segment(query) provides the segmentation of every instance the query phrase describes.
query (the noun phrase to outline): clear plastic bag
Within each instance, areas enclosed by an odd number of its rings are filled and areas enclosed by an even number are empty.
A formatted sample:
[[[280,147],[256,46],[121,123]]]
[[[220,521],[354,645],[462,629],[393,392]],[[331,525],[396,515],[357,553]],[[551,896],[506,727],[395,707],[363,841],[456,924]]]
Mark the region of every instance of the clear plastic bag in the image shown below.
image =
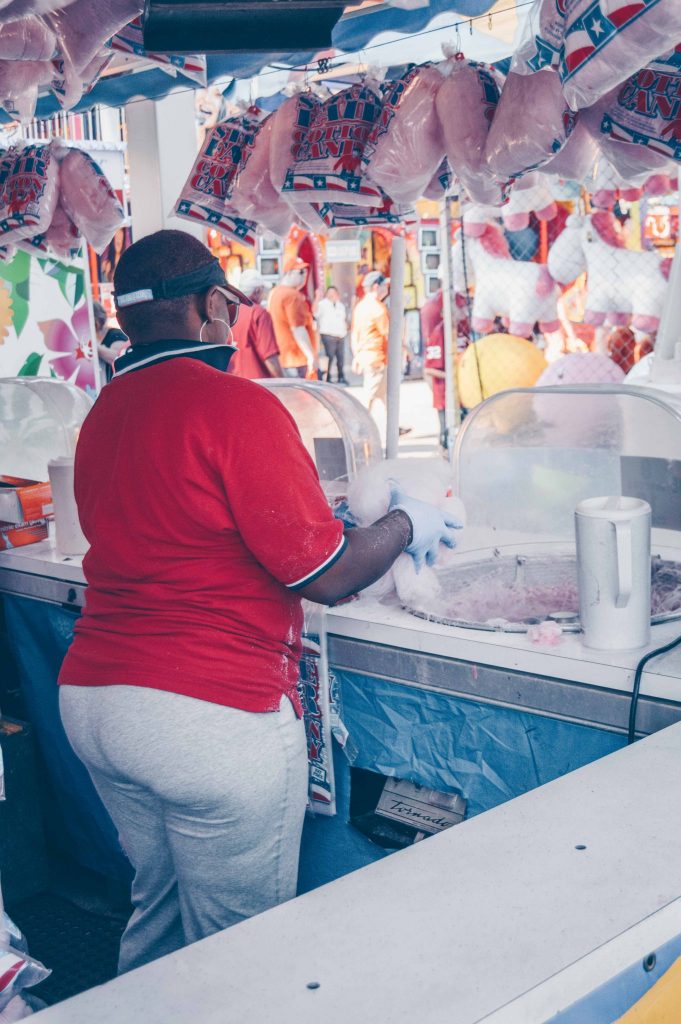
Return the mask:
[[[591,106],[607,93],[655,59],[681,38],[681,3],[677,0],[658,0],[654,3],[607,4],[600,0],[565,0],[565,26],[560,68],[566,100],[574,110]]]
[[[7,152],[0,162],[0,233],[4,245],[8,241],[14,242],[45,232],[52,220],[58,199],[59,173],[55,147],[51,145],[28,145]]]
[[[123,226],[125,219],[123,210],[108,180],[97,164],[88,153],[77,149],[68,149],[61,162],[60,171],[60,202],[67,216],[97,253],[103,252],[117,229]],[[53,222],[51,217],[46,228]]]
[[[510,72],[505,81],[486,143],[486,160],[491,171],[502,180],[509,180],[541,167],[564,149],[575,127],[577,115],[569,109],[564,99],[560,80],[556,72],[549,68],[529,76]]]
[[[57,43],[55,34],[41,18],[34,16],[29,16],[18,20],[3,23],[0,27],[0,59],[4,60],[37,61],[47,61],[52,59],[56,54]],[[5,13],[0,9],[0,18]]]
[[[501,205],[505,196],[502,185],[485,163],[485,149],[489,131],[499,101],[503,79],[495,69],[485,64],[466,60],[460,53],[444,63],[446,76],[436,96],[436,110],[443,134],[447,159],[453,172],[472,200],[484,204]]]
[[[438,68],[432,65],[411,68],[399,79],[382,83],[382,104],[380,116],[369,135],[363,157],[363,162],[368,178],[396,202],[410,204],[414,202],[424,193],[444,158],[444,143],[441,127],[435,111],[436,96],[444,80]]]

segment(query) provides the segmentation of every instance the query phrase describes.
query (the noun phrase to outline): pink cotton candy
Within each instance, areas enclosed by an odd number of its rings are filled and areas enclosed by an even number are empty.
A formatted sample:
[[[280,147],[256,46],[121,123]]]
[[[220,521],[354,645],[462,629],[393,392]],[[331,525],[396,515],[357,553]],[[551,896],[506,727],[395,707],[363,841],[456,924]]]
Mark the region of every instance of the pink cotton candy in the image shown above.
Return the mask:
[[[57,34],[60,51],[69,60],[76,72],[83,72],[103,46],[116,32],[141,13],[144,4],[136,0],[75,0],[69,6],[48,16],[49,24]]]
[[[444,79],[438,69],[431,65],[412,68],[399,79],[384,83],[381,88],[383,102],[379,118],[369,135],[362,159],[369,179],[396,202],[408,204],[413,203],[424,193],[443,160],[445,148],[440,125],[435,109],[435,99]]]
[[[37,100],[39,87],[51,81],[53,70],[51,61],[28,61],[0,60],[0,103],[11,115],[23,120],[28,120],[33,117]]]
[[[564,148],[575,126],[576,116],[569,108],[563,96],[560,80],[555,70],[547,69],[532,75],[523,75],[510,72],[505,81],[486,143],[486,158],[490,169],[501,181],[514,178],[545,164]]]
[[[123,210],[107,179],[95,161],[86,153],[77,149],[70,149],[62,161],[60,169],[61,203],[66,214],[97,253],[101,253],[111,240],[116,230],[124,224],[125,218]]]
[[[474,202],[499,206],[503,200],[502,186],[485,163],[485,149],[491,124],[499,101],[502,79],[495,69],[485,64],[465,60],[457,55],[443,66],[449,72],[439,90],[436,99],[436,110],[442,129],[446,153],[451,169]]]
[[[542,173],[554,175],[567,180],[582,182],[592,169],[597,155],[597,147],[596,143],[581,120],[582,115],[579,113],[575,127],[562,150],[542,167]]]
[[[532,644],[540,646],[556,646],[562,642],[562,627],[556,622],[551,620],[547,620],[541,623],[529,626],[527,632],[527,638]]]
[[[26,16],[47,14],[68,6],[74,0],[5,0],[0,3],[0,20],[4,23],[25,18]]]
[[[43,20],[34,16],[29,16],[25,18],[0,25],[0,59],[5,60],[49,61],[55,54],[56,48],[56,36]]]
[[[273,121],[271,116],[263,121],[255,136],[246,161],[242,163],[237,179],[231,204],[244,217],[260,224],[277,235],[286,235],[295,218],[291,208],[275,189],[270,178],[270,161]]]
[[[45,235],[46,243],[57,258],[63,260],[71,260],[78,254],[81,244],[78,229],[66,212],[60,200],[56,207],[53,219]]]
[[[639,0],[564,0],[565,24],[560,70],[566,100],[574,111],[591,106],[612,89],[667,50],[681,38],[681,3],[677,0],[656,0],[655,4]]]
[[[447,160],[445,157],[434,175],[428,185],[423,191],[424,198],[436,201],[440,200],[446,195],[455,190],[455,181]]]

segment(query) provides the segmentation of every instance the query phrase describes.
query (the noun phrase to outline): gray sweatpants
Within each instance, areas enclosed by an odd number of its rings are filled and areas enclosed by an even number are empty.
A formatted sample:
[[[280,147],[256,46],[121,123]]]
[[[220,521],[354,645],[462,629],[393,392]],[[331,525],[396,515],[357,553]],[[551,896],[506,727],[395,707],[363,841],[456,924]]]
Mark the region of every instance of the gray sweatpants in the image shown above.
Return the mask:
[[[121,685],[100,687],[61,686],[60,713],[72,747],[85,765],[120,835],[121,842],[135,870],[131,899],[135,908],[120,944],[119,973],[126,972],[295,896],[301,834],[307,794],[307,763],[304,727],[286,697],[276,713],[251,713],[153,689]]]

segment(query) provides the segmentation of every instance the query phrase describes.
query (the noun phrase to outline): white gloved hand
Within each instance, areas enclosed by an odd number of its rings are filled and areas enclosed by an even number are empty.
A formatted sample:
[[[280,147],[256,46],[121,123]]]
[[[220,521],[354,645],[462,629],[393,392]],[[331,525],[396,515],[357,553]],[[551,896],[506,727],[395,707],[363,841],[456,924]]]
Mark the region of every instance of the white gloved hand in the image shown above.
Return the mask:
[[[456,543],[452,530],[462,528],[462,523],[435,506],[407,496],[395,481],[391,481],[391,495],[389,511],[403,510],[412,523],[412,538],[405,551],[413,557],[417,573],[425,564],[433,565],[438,557],[440,543],[450,548],[454,548]]]

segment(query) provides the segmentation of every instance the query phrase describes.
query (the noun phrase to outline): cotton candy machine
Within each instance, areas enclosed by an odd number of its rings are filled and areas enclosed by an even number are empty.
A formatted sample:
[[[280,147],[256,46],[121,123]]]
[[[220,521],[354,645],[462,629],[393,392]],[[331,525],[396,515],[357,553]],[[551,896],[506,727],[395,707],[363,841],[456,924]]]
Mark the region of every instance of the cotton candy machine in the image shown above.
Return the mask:
[[[580,500],[605,495],[624,495],[646,499],[652,507],[652,623],[681,618],[681,402],[678,397],[646,388],[597,385],[524,389],[500,393],[480,405],[466,419],[458,437],[455,463],[458,491],[466,508],[468,525],[462,540],[469,547],[434,569],[436,581],[432,594],[407,603],[408,610],[417,616],[442,623],[478,629],[523,632],[536,623],[553,618],[567,632],[579,632],[577,579],[573,511]]]
[[[347,390],[333,385],[299,379],[270,379],[259,382],[273,392],[292,415],[300,431],[303,442],[316,465],[325,493],[332,499],[345,494],[347,483],[365,466],[382,458],[380,435],[374,421],[365,408]]]
[[[564,632],[580,632],[576,561],[574,552],[533,552],[529,549],[503,554],[499,548],[492,552],[470,552],[470,560],[438,571],[437,575],[440,591],[435,598],[419,608],[418,603],[407,609],[419,617],[448,625],[476,629],[521,633],[544,620],[552,620],[560,624]],[[652,598],[650,619],[653,624],[681,618],[681,561],[655,554],[651,563]]]

